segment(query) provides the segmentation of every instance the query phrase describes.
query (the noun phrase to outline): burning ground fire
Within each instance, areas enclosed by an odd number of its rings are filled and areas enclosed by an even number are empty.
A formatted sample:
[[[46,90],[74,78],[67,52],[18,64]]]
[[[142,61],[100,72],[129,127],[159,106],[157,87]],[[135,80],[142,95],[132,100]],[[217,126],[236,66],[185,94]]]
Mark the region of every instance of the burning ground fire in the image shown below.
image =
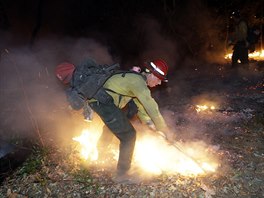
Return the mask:
[[[214,110],[215,110],[215,106],[211,105],[213,106],[203,105],[196,105],[196,108],[195,108],[198,113],[203,111]]]
[[[207,113],[217,111],[219,108],[219,104],[216,103],[219,103],[215,101],[202,98],[198,98],[200,99],[195,99],[197,100],[193,102],[197,104],[193,104],[192,106],[192,109],[196,111],[198,113]],[[219,98],[218,100],[220,100]]]
[[[191,176],[204,175],[210,172],[215,172],[218,166],[217,160],[209,156],[208,150],[205,145],[191,144],[191,143],[183,145],[179,143],[175,143],[178,145],[170,145],[163,139],[157,136],[152,134],[148,134],[148,132],[141,131],[142,136],[138,136],[135,149],[133,162],[132,167],[138,167],[143,173],[157,175],[164,173],[173,174],[180,174],[186,176]],[[84,129],[80,136],[72,138],[75,142],[76,140],[80,146],[79,151],[82,158],[87,161],[91,161],[100,163],[100,159],[98,159],[98,151],[96,145],[101,133],[96,130],[90,130]],[[118,158],[118,143],[115,143],[115,146],[111,148],[110,152],[113,154],[113,159],[109,161],[102,162],[108,165],[114,161],[115,165]]]
[[[256,60],[264,60],[264,50],[259,50],[261,51],[254,51],[253,53],[249,53],[249,58]],[[232,57],[232,53],[227,54],[225,55],[225,59],[231,59]]]

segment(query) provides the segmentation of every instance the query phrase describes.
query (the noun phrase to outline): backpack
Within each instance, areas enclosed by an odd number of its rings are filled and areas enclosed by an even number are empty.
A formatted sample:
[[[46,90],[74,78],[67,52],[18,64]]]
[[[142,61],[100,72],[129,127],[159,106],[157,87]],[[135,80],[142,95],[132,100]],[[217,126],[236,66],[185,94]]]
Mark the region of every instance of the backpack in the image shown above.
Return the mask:
[[[107,65],[100,65],[96,63],[93,59],[88,59],[81,63],[82,64],[77,65],[72,77],[70,89],[66,90],[66,94],[68,102],[69,102],[73,109],[78,110],[82,108],[88,99],[92,99],[93,98],[102,103],[107,104],[114,102],[112,98],[106,91],[103,87],[104,83],[114,74],[118,73],[119,68],[119,64]]]

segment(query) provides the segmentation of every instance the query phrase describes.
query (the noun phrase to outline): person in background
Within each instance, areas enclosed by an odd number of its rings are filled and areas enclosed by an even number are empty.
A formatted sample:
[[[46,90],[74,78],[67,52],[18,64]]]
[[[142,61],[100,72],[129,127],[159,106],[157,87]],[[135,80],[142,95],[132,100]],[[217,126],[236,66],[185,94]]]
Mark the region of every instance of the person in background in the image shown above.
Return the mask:
[[[240,11],[234,11],[233,13],[232,11],[231,17],[234,21],[235,26],[234,33],[232,38],[229,42],[229,44],[234,44],[232,58],[232,67],[236,67],[238,66],[238,62],[240,59],[241,64],[245,65],[243,66],[248,66],[249,61],[248,56],[248,50],[249,44],[247,40],[247,36],[248,26],[247,22],[243,19],[242,18],[240,14]]]

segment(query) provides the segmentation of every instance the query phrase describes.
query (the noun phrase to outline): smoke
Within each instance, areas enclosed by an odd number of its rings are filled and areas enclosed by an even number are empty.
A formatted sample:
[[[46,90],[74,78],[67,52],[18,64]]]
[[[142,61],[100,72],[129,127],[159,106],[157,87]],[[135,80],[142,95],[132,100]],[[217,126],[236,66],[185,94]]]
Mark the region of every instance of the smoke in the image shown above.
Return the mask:
[[[1,90],[2,94],[1,101],[1,136],[11,140],[15,135],[19,138],[35,138],[40,139],[44,138],[54,139],[58,138],[66,139],[70,136],[76,135],[85,125],[82,116],[82,112],[74,112],[68,108],[68,104],[66,100],[64,91],[65,87],[55,78],[54,69],[59,63],[67,61],[77,64],[85,57],[91,57],[96,60],[99,64],[112,64],[114,61],[109,51],[111,47],[97,39],[81,37],[77,38],[69,37],[60,37],[56,35],[49,34],[36,40],[31,49],[24,45],[27,39],[22,36],[17,44],[11,42],[13,36],[11,32],[6,35],[6,41],[2,47],[0,64],[3,71],[1,74]],[[145,19],[141,25],[146,27],[146,34],[150,35],[143,53],[140,59],[163,58],[169,61],[170,66],[174,65],[173,55],[176,49],[171,43],[160,35],[160,29],[159,24],[155,21]],[[6,136],[6,131],[10,132]]]
[[[138,25],[143,29],[145,37],[144,46],[140,46],[145,50],[142,50],[142,55],[141,53],[140,58],[141,62],[154,59],[161,58],[165,60],[168,64],[171,70],[175,70],[176,64],[179,60],[179,55],[177,47],[177,43],[176,43],[170,38],[162,34],[162,25],[156,20],[152,18],[141,18]]]
[[[57,40],[53,38],[41,39],[35,44],[33,49],[21,46],[11,46],[1,51],[1,77],[0,81],[1,99],[1,130],[0,137],[5,139],[20,138],[28,138],[47,139],[54,139],[58,138],[67,139],[80,131],[85,125],[81,111],[79,112],[70,110],[66,99],[64,90],[66,89],[55,77],[54,71],[57,64],[66,61],[72,62],[77,64],[84,57],[92,57],[100,64],[109,64],[113,62],[107,48],[93,39],[78,39],[68,38]]]

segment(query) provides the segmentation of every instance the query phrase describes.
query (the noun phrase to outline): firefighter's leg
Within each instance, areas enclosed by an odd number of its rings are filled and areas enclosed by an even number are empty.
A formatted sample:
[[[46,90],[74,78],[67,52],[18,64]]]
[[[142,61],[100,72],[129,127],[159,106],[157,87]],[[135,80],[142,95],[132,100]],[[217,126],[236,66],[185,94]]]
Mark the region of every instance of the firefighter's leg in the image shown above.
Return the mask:
[[[117,167],[117,175],[122,175],[126,173],[130,168],[135,145],[136,138],[136,134],[135,130],[131,128],[127,131],[123,131],[125,132],[115,134],[118,138],[120,140],[119,151],[119,157]]]
[[[119,157],[117,167],[117,174],[121,175],[124,174],[130,169],[132,157],[133,155],[136,138],[136,132],[134,128],[122,110],[117,107],[112,103],[110,104],[95,103],[97,102],[91,104],[91,106],[94,110],[101,118],[108,127],[120,141],[119,149]]]
[[[241,64],[245,65],[244,66],[244,67],[248,67],[249,62],[248,55],[248,49],[245,47],[243,47],[243,49],[242,47],[240,51],[241,55]]]
[[[232,67],[236,67],[238,63],[239,57],[239,50],[237,46],[235,46],[234,49],[232,56]]]

